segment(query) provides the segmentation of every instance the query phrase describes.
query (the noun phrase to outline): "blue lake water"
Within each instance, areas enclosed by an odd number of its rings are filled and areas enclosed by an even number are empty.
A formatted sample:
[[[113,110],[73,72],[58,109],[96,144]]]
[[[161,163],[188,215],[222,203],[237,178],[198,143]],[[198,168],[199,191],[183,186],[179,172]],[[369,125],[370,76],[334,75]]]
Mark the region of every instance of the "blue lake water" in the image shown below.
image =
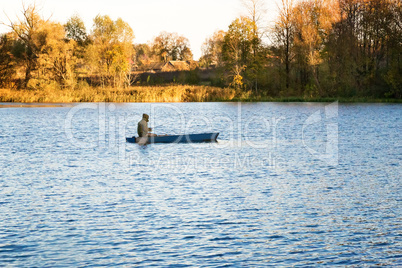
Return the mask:
[[[397,104],[247,103],[112,104],[78,104],[62,107],[0,108],[0,266],[19,267],[116,267],[120,266],[205,267],[244,266],[251,267],[274,266],[320,266],[324,265],[347,266],[402,266],[401,163],[402,159],[402,106]],[[218,143],[184,144],[155,144],[144,146],[126,143],[125,138],[136,134],[137,123],[144,112],[151,116],[150,126],[159,134],[219,132]]]

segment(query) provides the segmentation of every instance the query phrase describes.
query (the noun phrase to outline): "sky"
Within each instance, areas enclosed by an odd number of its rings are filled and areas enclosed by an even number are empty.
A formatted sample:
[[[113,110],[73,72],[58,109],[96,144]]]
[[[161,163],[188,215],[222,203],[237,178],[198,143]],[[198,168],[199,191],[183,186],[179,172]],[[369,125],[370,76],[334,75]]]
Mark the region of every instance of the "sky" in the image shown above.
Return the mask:
[[[177,33],[189,39],[191,49],[196,61],[201,55],[201,47],[206,38],[210,36],[217,30],[227,30],[231,22],[236,18],[244,14],[244,9],[241,4],[241,0],[35,0],[0,0],[0,22],[5,23],[9,23],[8,19],[15,21],[21,14],[23,3],[27,5],[35,3],[39,10],[40,14],[44,17],[64,24],[72,15],[78,14],[83,20],[89,33],[96,15],[108,15],[114,20],[120,17],[130,25],[134,32],[135,36],[134,43],[146,43],[153,40],[160,32],[164,31]],[[267,12],[266,15],[268,23],[274,20],[277,13],[276,0],[265,0]],[[9,28],[0,24],[0,33],[8,32]]]

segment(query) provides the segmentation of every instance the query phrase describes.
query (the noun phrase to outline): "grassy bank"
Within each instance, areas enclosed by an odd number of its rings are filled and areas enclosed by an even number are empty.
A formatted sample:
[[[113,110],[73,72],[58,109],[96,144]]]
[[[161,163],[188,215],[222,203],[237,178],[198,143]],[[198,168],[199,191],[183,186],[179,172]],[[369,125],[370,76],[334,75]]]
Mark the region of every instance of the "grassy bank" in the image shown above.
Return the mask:
[[[76,89],[57,89],[50,87],[42,89],[32,90],[22,90],[0,89],[0,102],[37,103],[63,103],[86,102],[197,102],[220,101],[279,102],[331,102],[335,101],[344,102],[362,102],[366,103],[371,102],[388,102],[401,103],[401,99],[377,99],[360,97],[348,98],[316,98],[294,97],[278,97],[256,96],[248,92],[240,92],[230,88],[223,88],[207,86],[171,85],[166,85],[162,86],[138,86],[126,88],[111,88],[91,87],[87,86]]]
[[[0,102],[44,103],[61,103],[84,102],[194,102],[217,101],[232,101],[237,95],[234,89],[205,86],[169,85],[163,86],[144,86],[124,88],[117,88],[85,87],[77,89],[61,89],[48,88],[37,90],[20,90],[0,89]]]
[[[341,97],[337,98],[325,97],[313,97],[315,98],[307,97],[277,97],[257,96],[253,96],[245,99],[234,99],[234,101],[253,102],[333,102],[337,101],[341,103],[402,103],[402,99],[389,99],[383,98],[383,99],[367,97]]]

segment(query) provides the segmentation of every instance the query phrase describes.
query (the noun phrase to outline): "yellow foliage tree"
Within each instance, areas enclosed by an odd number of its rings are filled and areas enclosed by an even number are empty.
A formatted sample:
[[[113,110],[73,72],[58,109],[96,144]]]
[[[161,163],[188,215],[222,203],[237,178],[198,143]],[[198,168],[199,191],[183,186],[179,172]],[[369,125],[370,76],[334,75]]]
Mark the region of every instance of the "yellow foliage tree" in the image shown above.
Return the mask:
[[[121,87],[131,82],[126,79],[131,71],[131,63],[134,52],[133,45],[134,33],[130,26],[119,17],[115,22],[107,15],[103,16],[97,15],[94,20],[94,26],[90,38],[92,43],[89,46],[87,50],[87,59],[94,71],[101,79],[101,85],[111,85],[115,87]]]
[[[252,67],[253,59],[253,44],[255,36],[253,30],[255,27],[254,23],[248,17],[240,17],[231,23],[227,32],[224,38],[222,49],[224,63],[227,70],[230,83],[237,88],[241,87],[245,84],[244,82],[245,72]],[[248,84],[253,81],[249,78]]]
[[[15,40],[14,53],[13,53],[21,67],[24,69],[25,76],[23,80],[22,87],[27,87],[27,86],[33,75],[33,72],[37,70],[38,66],[38,60],[42,45],[41,39],[38,34],[40,28],[45,21],[40,17],[38,13],[35,5],[31,5],[27,7],[23,6],[22,17],[15,22],[10,21],[9,27],[11,28],[11,32],[12,34],[11,38]]]
[[[295,45],[301,58],[305,58],[311,71],[317,88],[321,93],[322,89],[319,80],[317,67],[323,62],[322,54],[333,24],[335,21],[339,20],[339,9],[335,7],[337,3],[335,0],[317,0],[313,1],[305,0],[307,1],[300,2],[294,9],[295,41],[294,39]]]
[[[49,81],[56,81],[60,86],[65,87],[65,86],[72,87],[75,85],[75,79],[74,66],[76,62],[76,58],[74,55],[74,50],[76,46],[76,42],[73,40],[66,40],[64,28],[61,24],[52,22],[45,22],[41,27],[38,34],[42,40],[42,45],[41,52],[38,59],[40,69],[39,69],[41,77]]]

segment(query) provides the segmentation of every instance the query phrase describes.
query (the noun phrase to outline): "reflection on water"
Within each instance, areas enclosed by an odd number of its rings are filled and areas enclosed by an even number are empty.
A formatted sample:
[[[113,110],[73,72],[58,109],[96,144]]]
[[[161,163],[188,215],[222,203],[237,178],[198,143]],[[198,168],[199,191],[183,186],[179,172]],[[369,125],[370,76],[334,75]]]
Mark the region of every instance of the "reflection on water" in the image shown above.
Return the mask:
[[[402,109],[400,105],[337,105],[330,108],[323,104],[300,104],[256,103],[252,104],[214,103],[176,104],[96,104],[72,111],[71,107],[26,108],[0,109],[0,165],[0,266],[30,267],[37,266],[215,266],[307,266],[324,264],[367,266],[383,265],[396,266],[401,264],[401,146],[400,139]],[[151,115],[151,125],[158,134],[194,133],[215,131],[220,132],[218,143],[186,144],[155,144],[144,146],[125,143],[125,137],[134,135],[143,111]]]

